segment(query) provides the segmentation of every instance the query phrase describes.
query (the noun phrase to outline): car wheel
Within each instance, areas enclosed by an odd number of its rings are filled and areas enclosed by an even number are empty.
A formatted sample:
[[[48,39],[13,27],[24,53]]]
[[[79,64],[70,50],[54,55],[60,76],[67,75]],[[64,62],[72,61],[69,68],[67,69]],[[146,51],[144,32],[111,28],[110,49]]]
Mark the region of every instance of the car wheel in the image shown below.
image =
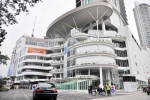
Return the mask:
[[[33,94],[33,100],[37,100],[36,99]]]
[[[53,97],[53,100],[57,100],[57,97]]]
[[[92,93],[92,96],[95,96],[96,94],[96,92],[94,90]]]
[[[102,96],[105,96],[106,95],[105,92],[102,92]]]

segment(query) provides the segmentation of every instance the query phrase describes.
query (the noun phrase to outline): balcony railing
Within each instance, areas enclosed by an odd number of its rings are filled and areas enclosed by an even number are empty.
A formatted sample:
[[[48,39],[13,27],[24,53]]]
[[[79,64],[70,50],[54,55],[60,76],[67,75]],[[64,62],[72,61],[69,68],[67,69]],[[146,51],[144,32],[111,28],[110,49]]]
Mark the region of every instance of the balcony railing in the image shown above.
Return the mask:
[[[104,64],[112,65],[117,66],[118,66],[116,63],[112,62],[105,62],[102,61],[98,62],[92,62],[84,63],[76,64],[72,66],[68,66],[71,67],[80,66],[91,65]]]
[[[92,75],[76,75],[76,78],[100,78],[98,76]]]
[[[59,60],[61,61],[54,60],[56,61],[51,62],[51,64],[56,64],[63,63],[63,61]]]
[[[68,57],[68,60],[72,58],[79,57],[79,56],[83,56],[84,54],[88,54],[86,55],[87,57],[89,53],[91,56],[91,54],[95,54],[99,53],[106,54],[110,55],[116,58],[117,56],[113,51],[105,50],[87,50],[89,51],[85,51],[79,52],[75,54]]]
[[[115,54],[114,51],[104,50],[90,50],[86,51],[78,52],[74,55],[76,55],[88,53],[100,52],[109,53]]]
[[[59,52],[61,53],[52,53],[51,56],[59,55],[63,55],[63,52]]]
[[[55,78],[51,78],[51,80],[62,80],[62,78],[57,78],[59,77]]]
[[[69,47],[79,44],[84,43],[97,42],[101,42],[112,43],[113,45],[112,41],[104,39],[99,39],[101,38],[97,39],[99,38],[95,38],[91,40],[88,40],[80,41],[73,43],[75,44],[70,45]]]
[[[64,70],[60,69],[55,69],[51,70],[51,72],[62,72]]]

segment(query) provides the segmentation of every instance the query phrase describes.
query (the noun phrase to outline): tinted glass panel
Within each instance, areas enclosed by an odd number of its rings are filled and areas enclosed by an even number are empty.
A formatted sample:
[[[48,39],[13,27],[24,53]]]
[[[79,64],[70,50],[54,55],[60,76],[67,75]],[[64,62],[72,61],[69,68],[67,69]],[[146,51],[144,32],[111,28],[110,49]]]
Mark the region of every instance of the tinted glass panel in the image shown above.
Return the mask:
[[[51,88],[55,87],[53,83],[48,83],[50,84],[46,83],[39,83],[39,85],[38,83],[39,87],[53,87]]]

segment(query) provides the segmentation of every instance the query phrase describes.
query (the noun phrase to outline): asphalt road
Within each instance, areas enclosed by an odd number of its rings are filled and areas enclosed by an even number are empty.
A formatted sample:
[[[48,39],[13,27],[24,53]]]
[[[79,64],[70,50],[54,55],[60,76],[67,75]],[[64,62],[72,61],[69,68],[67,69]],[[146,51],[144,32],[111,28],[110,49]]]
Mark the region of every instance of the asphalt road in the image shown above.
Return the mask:
[[[58,91],[58,99],[56,100],[102,100],[102,99],[106,100],[110,100],[110,98],[115,98],[113,99],[115,100],[119,100],[121,99],[114,99],[120,97],[123,98],[128,96],[124,94],[114,95],[110,97],[104,96],[106,97],[98,95],[94,96],[84,93],[75,92],[63,91]],[[30,90],[19,89],[17,90],[11,90],[7,92],[0,92],[0,100],[33,100],[32,95],[32,91]],[[146,98],[150,98],[150,96],[149,96],[144,93],[142,95],[142,93],[139,95],[146,96],[148,97]],[[43,100],[51,100],[49,99],[40,99]],[[146,99],[138,99],[141,100],[148,100]],[[130,99],[132,100],[135,98],[131,99],[133,98]],[[133,97],[135,97],[134,95]],[[137,98],[136,100],[138,100]]]

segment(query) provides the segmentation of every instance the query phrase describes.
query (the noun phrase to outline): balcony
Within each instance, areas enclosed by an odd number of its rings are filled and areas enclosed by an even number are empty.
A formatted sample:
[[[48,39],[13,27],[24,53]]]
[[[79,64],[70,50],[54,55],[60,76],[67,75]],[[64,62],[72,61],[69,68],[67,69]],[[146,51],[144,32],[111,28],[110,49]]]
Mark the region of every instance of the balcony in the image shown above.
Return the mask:
[[[53,58],[62,57],[63,56],[63,52],[61,53],[55,53],[51,54],[52,59]]]
[[[61,78],[55,77],[57,78],[52,78],[50,79],[54,81],[57,80],[62,80],[62,78]]]
[[[87,40],[81,41],[77,43],[72,45],[73,46],[68,47],[68,50],[75,48],[84,46],[97,44],[106,45],[112,47],[114,49],[116,47],[114,43],[111,43],[113,42],[108,40],[102,39],[96,39],[98,38],[91,40]]]
[[[39,63],[37,62],[44,63],[50,63],[50,60],[45,60],[33,59],[27,59],[25,60],[24,60],[21,62],[19,64],[23,62],[34,62],[37,63],[35,62]]]
[[[59,65],[63,65],[63,61],[54,61],[50,63],[52,66]]]
[[[59,73],[63,73],[63,70],[61,69],[54,69],[50,71],[52,74]]]
[[[43,72],[31,71],[25,71],[23,72],[17,76],[28,75],[35,75],[48,76],[52,76],[52,74],[50,73]]]
[[[55,50],[64,48],[64,45],[54,45],[56,46],[52,47],[53,52]]]
[[[113,40],[124,41],[126,40],[126,37],[120,34],[118,34],[110,36]]]
[[[90,79],[88,78],[93,79],[98,79],[100,78],[94,75],[76,75],[75,79],[76,78],[83,78],[83,79],[87,78]]]
[[[85,51],[77,53],[74,55],[70,55],[72,56],[68,57],[67,61],[68,60],[76,58],[88,56],[98,55],[101,54],[99,55],[104,55],[112,57],[116,59],[117,57],[117,56],[114,52],[107,50],[87,50],[89,51]]]
[[[84,40],[88,38],[89,38],[90,35],[86,33],[84,33],[78,32],[80,33],[76,33],[71,36],[68,40],[68,42],[73,39],[77,39]]]
[[[49,81],[49,79],[43,79],[31,78],[26,78],[22,80],[19,81],[22,82],[29,82],[30,79],[30,82],[41,81]]]
[[[24,67],[19,68],[19,70],[24,69],[36,69],[49,70],[53,69],[52,66],[46,67],[47,66],[43,66],[31,65],[24,65]]]
[[[78,69],[82,69],[93,68],[97,68],[102,67],[104,69],[111,69],[109,68],[113,69],[116,68],[114,69],[118,68],[118,65],[117,64],[112,62],[107,62],[102,61],[98,62],[91,62],[78,64],[72,65],[74,66],[70,66],[69,65],[68,70]]]

